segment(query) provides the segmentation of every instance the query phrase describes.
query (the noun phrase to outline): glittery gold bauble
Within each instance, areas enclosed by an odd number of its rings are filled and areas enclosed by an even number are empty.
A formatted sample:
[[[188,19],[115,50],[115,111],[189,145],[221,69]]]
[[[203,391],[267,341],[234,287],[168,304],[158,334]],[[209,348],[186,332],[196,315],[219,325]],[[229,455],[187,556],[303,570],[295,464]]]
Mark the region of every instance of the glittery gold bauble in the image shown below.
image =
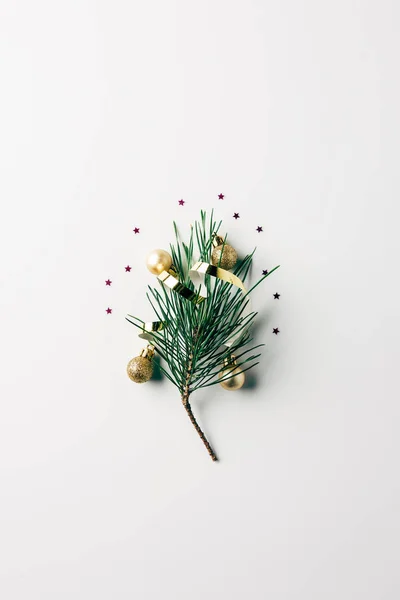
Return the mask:
[[[240,389],[244,385],[245,379],[245,375],[239,366],[232,370],[232,365],[223,368],[219,374],[219,379],[225,377],[232,376],[224,381],[220,381],[220,384],[224,389],[232,391]]]
[[[155,249],[147,255],[146,263],[147,267],[152,274],[159,275],[164,271],[168,271],[172,265],[172,259],[170,255],[167,251],[160,249]]]
[[[235,265],[237,261],[238,257],[236,250],[228,244],[223,245],[221,244],[214,248],[212,255],[212,263],[214,266],[218,266],[223,269],[228,270],[232,269]],[[222,258],[220,257],[222,253]]]
[[[146,357],[141,356],[137,356],[129,361],[127,368],[127,373],[130,379],[134,382],[139,383],[143,383],[148,381],[151,377],[153,373],[153,365],[150,359]]]

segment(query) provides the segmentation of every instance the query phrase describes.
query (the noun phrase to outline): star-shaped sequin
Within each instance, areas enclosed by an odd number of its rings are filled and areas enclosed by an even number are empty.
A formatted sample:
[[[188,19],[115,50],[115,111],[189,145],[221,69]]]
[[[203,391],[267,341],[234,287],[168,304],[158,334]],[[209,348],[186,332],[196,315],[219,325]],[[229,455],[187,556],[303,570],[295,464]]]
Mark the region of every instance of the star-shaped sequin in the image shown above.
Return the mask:
[[[273,333],[276,335],[281,331],[277,328],[273,328]]]
[[[279,299],[280,298],[280,294],[278,293],[276,293],[273,295],[274,299]]]
[[[178,204],[181,206],[183,206],[185,203],[186,202],[182,199],[178,201]]]
[[[133,230],[133,231],[135,234],[139,234],[140,233],[140,229],[137,227],[136,226]]]
[[[108,307],[106,310],[107,315],[108,314],[111,314],[112,313],[112,309]]]
[[[269,270],[265,269],[263,270],[262,271],[262,275],[264,276],[268,275],[268,271]]]
[[[112,281],[108,279],[108,280],[105,281],[106,286],[111,286]]]
[[[219,195],[218,193],[218,198],[222,200],[224,199],[224,194],[220,193]]]
[[[125,268],[125,272],[130,272],[131,270],[131,268],[128,264]]]
[[[260,226],[259,225],[256,229],[257,232],[259,233],[263,231],[263,228]]]
[[[241,218],[240,217],[239,213],[234,213],[233,216],[234,220],[235,219]]]

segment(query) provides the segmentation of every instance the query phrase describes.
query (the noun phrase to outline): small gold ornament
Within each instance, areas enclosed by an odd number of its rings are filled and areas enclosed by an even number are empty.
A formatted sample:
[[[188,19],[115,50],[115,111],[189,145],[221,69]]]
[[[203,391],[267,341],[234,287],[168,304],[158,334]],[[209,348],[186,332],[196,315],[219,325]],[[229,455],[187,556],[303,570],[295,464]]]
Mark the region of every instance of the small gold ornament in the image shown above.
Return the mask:
[[[127,366],[127,373],[129,377],[133,382],[138,383],[143,383],[148,381],[151,377],[153,373],[153,366],[152,359],[154,354],[154,350],[153,346],[149,345],[141,351],[140,355],[130,360]]]
[[[212,253],[212,264],[226,270],[230,270],[233,269],[237,261],[238,257],[236,250],[233,247],[226,243],[224,245],[224,240],[221,236],[215,235],[213,242],[214,246],[215,246]]]
[[[224,360],[224,365],[218,376],[220,380],[221,379],[229,376],[229,379],[223,380],[225,381],[220,381],[220,385],[226,390],[232,391],[240,389],[244,385],[245,381],[245,373],[243,373],[240,367],[234,368],[236,364],[236,360],[233,354],[229,357]]]
[[[161,274],[164,271],[169,271],[172,266],[172,258],[170,254],[166,251],[161,249],[155,249],[149,253],[146,259],[146,265],[148,269],[152,274],[157,275]]]

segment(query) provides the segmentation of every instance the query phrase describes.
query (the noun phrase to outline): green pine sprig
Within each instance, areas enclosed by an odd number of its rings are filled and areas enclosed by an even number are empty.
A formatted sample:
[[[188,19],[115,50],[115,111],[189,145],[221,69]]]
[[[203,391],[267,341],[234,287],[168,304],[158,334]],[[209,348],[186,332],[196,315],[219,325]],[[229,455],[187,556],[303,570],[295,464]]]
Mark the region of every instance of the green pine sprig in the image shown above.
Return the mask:
[[[190,396],[194,391],[211,386],[235,376],[234,372],[229,372],[222,378],[218,377],[225,359],[230,359],[233,354],[237,362],[230,371],[239,367],[243,373],[256,366],[261,355],[258,351],[263,344],[252,345],[251,328],[257,313],[249,310],[249,294],[279,267],[275,267],[253,285],[246,293],[229,283],[206,274],[204,282],[207,292],[207,299],[199,304],[194,303],[171,291],[158,280],[159,288],[148,286],[147,297],[158,320],[163,322],[164,328],[160,331],[154,332],[152,344],[165,364],[160,364],[160,369],[169,381],[178,388],[182,402],[194,426],[213,460],[217,460],[216,456],[194,417],[189,400]],[[214,219],[213,211],[208,219],[205,211],[201,211],[200,218],[191,228],[188,243],[183,241],[174,221],[175,243],[170,245],[173,267],[180,282],[199,296],[200,288],[196,289],[189,275],[190,268],[198,260],[211,263],[214,236],[219,232],[222,222],[217,223]],[[249,273],[255,249],[242,260],[238,262],[232,272],[245,283]],[[142,331],[144,321],[128,314],[127,320]],[[225,345],[232,337],[234,342],[229,346]]]

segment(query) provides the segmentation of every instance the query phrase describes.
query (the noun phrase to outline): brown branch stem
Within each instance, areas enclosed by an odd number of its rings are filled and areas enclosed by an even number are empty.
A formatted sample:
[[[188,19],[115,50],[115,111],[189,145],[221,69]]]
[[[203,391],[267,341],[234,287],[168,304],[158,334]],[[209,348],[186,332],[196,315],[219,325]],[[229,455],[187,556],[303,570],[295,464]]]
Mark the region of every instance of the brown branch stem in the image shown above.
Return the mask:
[[[185,392],[182,396],[182,402],[191,421],[200,438],[205,446],[210,456],[213,461],[218,461],[217,457],[215,453],[207,439],[204,433],[198,424],[196,419],[192,411],[191,406],[189,402],[189,393]]]
[[[204,433],[198,424],[196,419],[194,415],[189,401],[190,391],[190,381],[192,373],[193,361],[193,352],[191,352],[188,363],[186,380],[184,389],[182,395],[182,402],[189,417],[193,425],[199,436],[206,448],[210,456],[213,461],[218,461],[217,457],[215,453],[207,439]],[[193,333],[193,339],[196,340],[197,334],[197,329]]]

